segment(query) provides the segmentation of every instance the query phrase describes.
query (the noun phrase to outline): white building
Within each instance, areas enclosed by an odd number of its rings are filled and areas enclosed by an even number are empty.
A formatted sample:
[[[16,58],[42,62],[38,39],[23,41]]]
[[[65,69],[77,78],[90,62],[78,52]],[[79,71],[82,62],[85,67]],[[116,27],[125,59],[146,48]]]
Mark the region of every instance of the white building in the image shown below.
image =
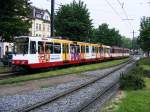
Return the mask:
[[[4,57],[2,56],[4,56],[6,52],[12,52],[13,50],[13,43],[4,42],[0,42],[0,59]]]
[[[45,10],[34,7],[32,7],[32,11],[33,11],[31,18],[32,18],[32,27],[28,30],[30,30],[30,34],[28,35],[33,36],[46,37],[50,37],[51,34],[50,31],[51,33],[50,29],[51,31],[50,26],[50,14],[48,10]],[[4,56],[6,52],[12,52],[13,50],[13,46],[12,48],[13,43],[4,42],[0,42],[0,59],[4,57],[2,56]]]
[[[40,8],[33,7],[32,23],[32,28],[30,30],[30,36],[35,36],[46,37],[50,37],[51,33],[50,32],[50,14],[48,10],[38,9]]]

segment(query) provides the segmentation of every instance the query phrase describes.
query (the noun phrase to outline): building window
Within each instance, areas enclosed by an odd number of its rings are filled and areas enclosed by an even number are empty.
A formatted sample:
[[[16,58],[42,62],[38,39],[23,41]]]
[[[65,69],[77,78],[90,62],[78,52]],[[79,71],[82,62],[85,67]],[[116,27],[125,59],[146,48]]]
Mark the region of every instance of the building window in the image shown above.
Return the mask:
[[[49,31],[50,27],[49,29],[49,25],[47,25],[47,31]]]
[[[39,24],[39,31],[41,31],[41,24]]]
[[[43,31],[45,31],[45,24],[43,24]]]
[[[36,23],[36,31],[38,31],[38,23]]]
[[[42,18],[42,15],[37,13],[34,15],[38,18]]]
[[[46,14],[45,19],[46,20],[48,20],[48,16]]]

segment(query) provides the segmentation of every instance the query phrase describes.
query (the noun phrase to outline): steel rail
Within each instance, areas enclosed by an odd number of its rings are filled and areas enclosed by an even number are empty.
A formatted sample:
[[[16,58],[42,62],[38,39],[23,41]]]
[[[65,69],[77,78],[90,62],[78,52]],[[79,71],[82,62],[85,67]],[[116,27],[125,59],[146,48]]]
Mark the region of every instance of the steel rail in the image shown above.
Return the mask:
[[[45,105],[57,100],[57,99],[67,96],[67,95],[72,93],[85,87],[96,82],[97,81],[103,79],[113,73],[117,71],[122,68],[134,60],[131,59],[126,62],[127,63],[121,64],[123,65],[119,67],[100,77],[94,79],[80,85],[70,89],[66,91],[60,93],[51,97],[49,97],[45,99],[43,99],[43,100],[31,105],[20,108],[15,110],[14,112],[28,112],[30,111],[38,108]]]
[[[110,90],[114,88],[114,87],[119,88],[119,82],[118,81],[116,82],[109,84],[111,85],[105,86],[107,87],[102,90],[102,92],[101,90],[97,96],[93,97],[93,99],[88,102],[86,102],[79,107],[70,111],[71,112],[81,112],[85,110],[87,109],[85,108],[87,108],[93,103],[97,101],[98,99],[102,98],[105,94],[109,93]]]
[[[0,80],[2,80],[8,78],[13,78],[14,77],[21,76],[21,73],[22,72],[9,72],[5,73],[0,73]],[[20,75],[19,75],[19,74],[20,74]]]

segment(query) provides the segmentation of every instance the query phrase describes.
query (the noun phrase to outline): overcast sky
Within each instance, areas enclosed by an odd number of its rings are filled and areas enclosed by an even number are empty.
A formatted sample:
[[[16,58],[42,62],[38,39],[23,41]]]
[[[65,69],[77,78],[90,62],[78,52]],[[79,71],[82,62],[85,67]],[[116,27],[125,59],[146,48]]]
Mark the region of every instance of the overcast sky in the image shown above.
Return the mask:
[[[140,18],[144,16],[150,16],[150,0],[82,0],[86,5],[87,3],[87,7],[89,10],[91,18],[93,21],[93,25],[96,27],[101,24],[104,23],[110,24],[108,25],[110,26],[108,27],[113,28],[113,27],[119,30],[120,34],[128,37],[132,38],[132,33],[134,29],[136,31],[135,35],[136,37],[139,33]],[[43,9],[47,9],[50,11],[51,0],[32,0],[30,1],[34,4],[33,5]],[[71,2],[74,0],[55,0],[55,9],[58,9],[60,3],[61,4],[66,4]],[[128,19],[133,19],[131,20],[125,20],[123,19],[127,19],[127,15],[128,17]],[[75,0],[77,1],[79,0]],[[120,1],[120,5],[119,3]]]

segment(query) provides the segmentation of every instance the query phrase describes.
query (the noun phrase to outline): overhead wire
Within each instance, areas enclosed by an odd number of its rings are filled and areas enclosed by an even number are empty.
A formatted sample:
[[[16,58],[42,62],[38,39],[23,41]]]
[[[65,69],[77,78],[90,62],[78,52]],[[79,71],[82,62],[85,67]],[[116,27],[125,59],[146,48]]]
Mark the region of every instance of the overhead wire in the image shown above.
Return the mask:
[[[123,18],[121,16],[111,4],[108,0],[105,0],[106,2],[109,6],[110,8],[111,6],[111,8],[119,18],[123,21]],[[130,26],[126,26],[128,25],[126,24],[125,23],[126,27],[128,27]]]
[[[117,0],[117,1],[121,7],[121,8],[123,12],[126,17],[126,19],[131,27],[133,29],[134,29],[131,23],[128,15],[123,5],[125,5],[121,3],[120,0]]]
[[[116,14],[118,16],[122,19],[121,20],[123,19],[113,6],[111,4],[108,0],[105,0],[106,2],[112,9]]]

